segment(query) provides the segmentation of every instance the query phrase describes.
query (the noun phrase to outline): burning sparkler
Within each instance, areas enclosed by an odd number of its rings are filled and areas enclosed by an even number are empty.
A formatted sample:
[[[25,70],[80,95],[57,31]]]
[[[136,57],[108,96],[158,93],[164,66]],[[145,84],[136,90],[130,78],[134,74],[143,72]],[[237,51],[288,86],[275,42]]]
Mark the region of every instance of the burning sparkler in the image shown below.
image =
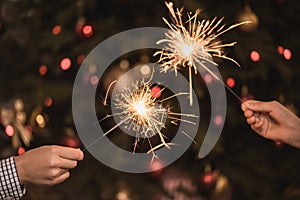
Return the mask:
[[[115,95],[112,99],[112,105],[115,109],[114,113],[107,116],[101,120],[115,116],[120,119],[118,123],[107,131],[103,136],[106,136],[118,127],[123,127],[129,131],[133,131],[135,134],[134,153],[141,137],[147,138],[151,149],[147,153],[153,153],[153,159],[156,158],[155,151],[156,150],[162,147],[166,147],[170,149],[172,143],[168,143],[166,137],[162,131],[166,124],[167,119],[171,120],[171,124],[178,125],[178,122],[196,125],[194,122],[181,119],[181,116],[195,118],[199,118],[196,115],[173,112],[170,106],[164,106],[163,103],[168,100],[181,95],[187,95],[190,93],[178,93],[159,100],[160,95],[158,95],[151,89],[155,88],[155,91],[161,93],[164,91],[164,88],[159,91],[157,91],[157,86],[153,87],[152,83],[143,81],[139,84],[135,83],[131,89],[127,87],[124,88]],[[158,134],[160,140],[160,144],[153,146],[150,141],[150,138]],[[96,143],[99,138],[96,141],[89,145],[86,149]],[[189,135],[183,131],[183,133],[190,139]]]
[[[216,79],[221,82],[226,88],[226,85],[210,70],[202,62],[206,61],[218,67],[218,64],[212,60],[213,57],[217,57],[229,60],[240,66],[234,59],[227,57],[223,50],[224,47],[234,46],[237,42],[233,42],[224,44],[219,40],[217,40],[218,37],[228,31],[243,24],[252,23],[248,21],[235,24],[225,28],[225,24],[221,25],[223,18],[218,19],[198,21],[197,17],[201,10],[197,10],[194,15],[188,14],[188,20],[183,23],[182,14],[182,10],[177,9],[175,10],[172,2],[168,3],[166,1],[166,6],[167,6],[171,15],[171,22],[164,18],[163,19],[166,24],[170,29],[165,35],[165,38],[158,41],[157,44],[166,43],[162,50],[156,52],[153,56],[160,55],[159,62],[163,63],[162,64],[161,72],[165,72],[170,69],[174,70],[176,76],[178,70],[183,68],[188,67],[189,71],[190,102],[190,106],[193,104],[192,93],[192,71],[197,74],[199,66],[202,67]],[[231,89],[227,87],[234,95],[240,99]]]

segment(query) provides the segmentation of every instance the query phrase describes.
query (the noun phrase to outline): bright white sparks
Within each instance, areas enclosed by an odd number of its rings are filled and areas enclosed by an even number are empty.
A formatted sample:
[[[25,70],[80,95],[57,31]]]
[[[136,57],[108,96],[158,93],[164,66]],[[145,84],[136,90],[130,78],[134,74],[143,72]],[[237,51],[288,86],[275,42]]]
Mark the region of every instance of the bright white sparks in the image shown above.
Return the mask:
[[[198,71],[196,65],[200,65],[210,73],[213,73],[204,65],[202,61],[206,61],[217,66],[219,65],[212,60],[212,57],[217,57],[229,60],[240,66],[234,59],[226,56],[222,49],[229,46],[234,46],[237,42],[222,44],[220,40],[217,40],[220,35],[240,25],[250,23],[249,21],[238,23],[225,28],[225,24],[222,25],[223,18],[219,19],[215,18],[211,21],[207,20],[198,21],[197,17],[200,12],[198,9],[194,15],[188,14],[188,20],[183,23],[182,14],[182,10],[178,9],[174,10],[172,2],[168,3],[166,1],[166,6],[167,6],[171,15],[172,23],[167,20],[168,19],[162,18],[170,30],[165,34],[165,38],[158,41],[157,44],[165,43],[165,45],[162,50],[156,52],[153,56],[160,55],[160,58],[158,62],[162,63],[162,67],[161,72],[165,72],[170,69],[174,70],[176,75],[178,70],[187,67],[189,68],[190,99],[190,106],[193,102],[192,95],[192,77],[193,69],[196,75]],[[215,74],[211,74],[216,78]]]

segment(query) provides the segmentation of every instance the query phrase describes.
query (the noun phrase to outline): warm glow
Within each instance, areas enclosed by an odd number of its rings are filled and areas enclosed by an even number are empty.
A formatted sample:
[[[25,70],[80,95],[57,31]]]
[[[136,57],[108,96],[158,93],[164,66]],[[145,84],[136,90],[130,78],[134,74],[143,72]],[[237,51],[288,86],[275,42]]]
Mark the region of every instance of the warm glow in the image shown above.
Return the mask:
[[[235,79],[230,77],[230,78],[227,79],[226,84],[229,86],[227,87],[233,88],[235,85]]]
[[[82,64],[85,58],[85,55],[81,54],[77,56],[77,62],[78,64]]]
[[[36,117],[36,121],[39,127],[44,128],[45,126],[45,121],[44,117],[40,114],[39,113]]]
[[[58,26],[54,26],[52,30],[53,35],[55,35],[59,34],[61,30],[61,26],[57,25]]]
[[[155,86],[151,88],[151,93],[154,98],[159,98],[161,95],[161,91],[160,87],[156,86]]]
[[[283,53],[283,57],[287,60],[290,60],[292,57],[292,53],[290,49],[284,49]]]
[[[51,97],[47,97],[44,101],[45,106],[50,107],[53,103],[53,99]]]
[[[184,44],[182,46],[182,53],[185,57],[189,58],[187,57],[191,56],[192,53],[194,49],[192,45]]]
[[[150,67],[147,65],[143,65],[140,69],[141,74],[145,75],[149,75],[151,71]]]
[[[48,71],[48,67],[45,65],[41,65],[43,66],[40,66],[39,70],[39,74],[42,76],[46,75],[47,71]]]
[[[5,129],[5,132],[7,136],[12,137],[13,136],[15,131],[13,126],[11,125],[7,125]]]
[[[19,147],[18,150],[18,155],[20,155],[24,154],[26,150],[22,147]]]
[[[83,35],[86,37],[91,37],[93,34],[93,27],[90,25],[85,25],[82,30]]]
[[[258,62],[260,60],[260,56],[259,52],[258,52],[254,50],[254,52],[253,50],[250,54],[250,57],[253,62]]]
[[[70,69],[72,63],[70,58],[66,57],[67,58],[63,58],[60,62],[60,67],[62,70],[66,70]]]
[[[98,76],[94,75],[95,76],[91,76],[90,79],[90,84],[94,86],[97,85],[98,85],[99,80]]]
[[[137,102],[134,106],[135,110],[136,110],[137,114],[141,115],[141,116],[146,114],[146,109],[143,101],[139,101],[141,102]]]
[[[223,117],[221,115],[217,115],[216,117],[215,115],[214,121],[215,125],[219,126],[222,125],[223,121]]]
[[[213,79],[213,78],[210,74],[206,74],[204,77],[204,81],[207,83],[212,83]]]
[[[277,49],[278,53],[281,55],[283,55],[284,48],[282,46],[278,46]]]

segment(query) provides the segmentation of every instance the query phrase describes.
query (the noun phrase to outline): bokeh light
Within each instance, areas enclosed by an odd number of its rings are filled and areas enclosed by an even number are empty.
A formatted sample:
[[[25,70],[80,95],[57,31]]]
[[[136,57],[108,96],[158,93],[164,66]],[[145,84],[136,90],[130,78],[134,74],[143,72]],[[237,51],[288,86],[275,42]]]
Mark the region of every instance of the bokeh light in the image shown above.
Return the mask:
[[[159,98],[161,95],[161,90],[159,86],[155,86],[151,88],[151,95],[155,98]]]
[[[251,50],[250,57],[253,62],[258,62],[260,59],[260,53],[257,51],[253,50],[252,52]]]
[[[91,37],[93,35],[94,31],[92,26],[90,25],[84,25],[82,29],[82,32],[85,37]]]
[[[72,62],[70,58],[67,57],[63,58],[60,62],[60,68],[65,71],[66,70],[70,69],[70,68],[72,64]]]
[[[5,132],[7,136],[12,137],[14,135],[15,131],[13,126],[11,125],[7,125],[5,128]]]
[[[18,155],[21,155],[25,153],[26,151],[23,147],[19,147],[18,150]]]
[[[222,125],[223,121],[223,117],[220,115],[216,115],[214,119],[214,121],[215,125],[219,126]]]
[[[149,66],[147,65],[143,65],[140,69],[141,74],[143,74],[145,76],[150,74],[151,70]]]
[[[40,114],[39,113],[36,117],[36,121],[38,125],[40,128],[44,128],[45,126],[46,125],[44,116]]]
[[[215,181],[215,177],[214,173],[207,173],[203,176],[202,180],[203,178],[203,183],[208,184],[210,184],[214,182]]]
[[[81,54],[77,56],[77,60],[76,60],[78,64],[82,64],[85,58],[85,55]]]
[[[277,49],[278,54],[283,55],[284,48],[282,46],[278,46]]]
[[[210,74],[206,74],[204,77],[204,81],[207,83],[212,83],[213,79],[213,78]]]
[[[90,84],[94,86],[98,85],[99,81],[99,77],[95,75],[94,75],[90,77]]]
[[[128,60],[122,60],[120,63],[120,68],[123,69],[128,69],[130,64]]]
[[[44,103],[46,107],[50,107],[53,103],[53,99],[51,97],[47,97],[46,99],[45,97]]]
[[[290,49],[284,49],[283,53],[283,57],[287,60],[290,60],[292,57],[292,53]]]
[[[47,71],[48,71],[48,67],[45,65],[41,65],[39,68],[39,74],[42,76],[46,75]]]
[[[235,79],[231,77],[229,77],[226,82],[226,84],[229,86],[227,87],[233,88],[235,85]]]
[[[57,25],[55,26],[54,26],[52,30],[52,34],[55,35],[59,34],[61,31],[61,26]]]

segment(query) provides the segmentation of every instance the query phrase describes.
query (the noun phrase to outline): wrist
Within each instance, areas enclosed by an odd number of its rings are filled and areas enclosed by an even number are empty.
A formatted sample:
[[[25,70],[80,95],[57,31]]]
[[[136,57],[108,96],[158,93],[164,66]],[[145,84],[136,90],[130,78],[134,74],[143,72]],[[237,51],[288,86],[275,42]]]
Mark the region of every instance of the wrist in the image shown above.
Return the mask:
[[[26,185],[28,182],[26,176],[26,170],[24,168],[25,163],[24,162],[22,158],[22,156],[16,156],[15,159],[16,168],[19,179],[21,185]]]

